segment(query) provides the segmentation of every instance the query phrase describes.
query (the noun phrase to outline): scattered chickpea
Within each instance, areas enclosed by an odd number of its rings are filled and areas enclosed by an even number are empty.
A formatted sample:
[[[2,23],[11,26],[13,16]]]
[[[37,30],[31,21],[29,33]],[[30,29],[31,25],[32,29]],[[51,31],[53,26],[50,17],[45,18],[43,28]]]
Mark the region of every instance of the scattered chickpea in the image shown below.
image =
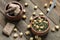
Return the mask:
[[[30,35],[30,31],[26,31],[25,33],[26,35]]]
[[[37,10],[38,7],[36,6],[34,6],[34,10]]]
[[[18,34],[16,33],[14,33],[13,37],[16,38],[18,37]]]
[[[21,38],[23,35],[23,33],[21,32],[19,34]]]
[[[50,7],[53,3],[52,0],[51,2],[50,0]]]
[[[24,10],[23,8],[23,14],[27,13],[26,12],[25,8]]]
[[[25,19],[26,19],[26,15],[23,15],[22,18]]]
[[[40,37],[36,40],[42,40],[42,38]]]
[[[37,36],[36,34],[35,39],[38,39],[38,35]]]
[[[55,3],[54,8],[56,8],[56,4]]]
[[[33,19],[32,15],[30,18],[30,21],[34,20]]]
[[[45,15],[41,12],[41,13],[38,14],[41,16]]]
[[[25,7],[29,6],[28,5],[28,3],[25,3]]]
[[[17,28],[14,28],[14,32],[17,32]]]
[[[47,8],[47,3],[45,3],[44,6],[44,8]]]
[[[30,40],[33,40],[33,37],[30,37]]]
[[[28,29],[32,27],[31,26],[30,23],[27,27]]]
[[[54,32],[56,31],[55,28],[51,28],[51,31]]]
[[[60,28],[57,24],[55,27],[56,30],[59,30]]]
[[[36,12],[33,12],[33,16],[37,15],[36,14]]]
[[[47,7],[47,14],[50,10],[49,7],[48,9]]]

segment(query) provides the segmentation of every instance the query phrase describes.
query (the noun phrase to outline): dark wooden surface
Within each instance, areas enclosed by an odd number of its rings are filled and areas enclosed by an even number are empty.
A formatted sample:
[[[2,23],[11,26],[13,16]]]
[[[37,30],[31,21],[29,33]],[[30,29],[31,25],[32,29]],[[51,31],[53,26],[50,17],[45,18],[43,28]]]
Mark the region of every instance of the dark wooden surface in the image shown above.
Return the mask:
[[[37,16],[38,16],[38,13],[42,12],[43,11],[44,13],[46,13],[46,9],[43,8],[45,2],[46,3],[46,2],[49,3],[48,0],[47,1],[44,1],[44,0],[21,0],[19,1],[23,5],[23,7],[26,10],[26,16],[27,16],[27,19],[24,21],[24,20],[19,21],[18,24],[16,26],[18,30],[19,30],[17,33],[19,33],[19,31],[22,31],[24,34],[22,38],[19,37],[16,39],[13,38],[13,34],[14,34],[14,32],[11,34],[11,36],[7,37],[5,35],[2,34],[2,30],[4,27],[6,23],[4,19],[4,16],[1,14],[1,12],[0,12],[0,24],[2,25],[0,26],[0,40],[29,40],[29,37],[25,35],[25,32],[27,30],[27,26],[29,24],[29,18],[32,16],[32,14],[35,11]],[[51,12],[51,14],[48,14],[48,15],[55,23],[59,24],[59,17],[60,16],[59,13],[60,13],[60,11],[59,11],[60,9],[59,9],[59,4],[57,4],[57,8],[53,9],[53,11]],[[43,40],[60,40],[60,30],[55,32],[51,32],[51,30],[50,29],[48,35],[46,36],[46,38],[43,38]],[[0,0],[0,11],[2,9],[3,10],[3,13],[5,11],[5,7],[7,3],[15,0]],[[50,23],[50,28],[55,27],[55,24],[47,17],[49,19],[49,23]],[[36,11],[33,9],[34,8],[35,4],[39,7]],[[29,6],[25,8],[24,5],[25,2],[27,2]],[[45,17],[47,16],[45,15]],[[56,18],[58,18],[57,20]],[[59,2],[57,1],[57,2]],[[34,2],[32,3],[32,2]],[[40,10],[40,9],[42,9]],[[43,10],[41,11],[41,10]],[[52,14],[54,14],[52,15]],[[55,17],[55,16],[57,16]],[[43,1],[44,1],[44,2]],[[33,4],[34,3],[34,4]]]

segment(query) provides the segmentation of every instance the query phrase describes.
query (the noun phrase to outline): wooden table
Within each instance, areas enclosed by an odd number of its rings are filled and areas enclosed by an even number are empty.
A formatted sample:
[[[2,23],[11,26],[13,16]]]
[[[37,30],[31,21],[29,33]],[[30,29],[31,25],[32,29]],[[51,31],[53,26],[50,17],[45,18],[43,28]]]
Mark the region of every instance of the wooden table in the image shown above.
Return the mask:
[[[39,0],[36,1],[36,0],[21,0],[19,1],[23,6],[26,11],[26,16],[27,16],[27,19],[24,21],[24,20],[20,20],[16,26],[19,31],[18,31],[18,34],[21,31],[24,33],[23,37],[21,38],[19,37],[16,39],[13,38],[13,34],[14,34],[14,32],[11,34],[11,36],[7,37],[6,36],[2,34],[2,30],[4,27],[6,23],[6,22],[5,23],[4,16],[1,14],[1,12],[0,12],[0,24],[2,25],[0,26],[0,38],[1,40],[29,40],[29,38],[30,36],[27,36],[25,35],[25,32],[27,30],[27,26],[29,24],[29,18],[32,16],[32,14],[35,11],[37,16],[38,16],[38,13],[42,12],[42,11],[44,11],[44,13],[46,13],[46,9],[43,8],[45,2],[46,3],[46,2],[48,3],[47,1],[41,0],[40,2]],[[60,40],[60,30],[55,32],[51,32],[51,30],[50,29],[48,35],[45,38],[42,38],[43,40]],[[7,3],[13,1],[13,0],[0,0],[0,9],[2,9],[3,10],[3,13],[5,11],[5,7]],[[53,13],[53,14],[57,12],[59,13],[59,10],[58,9],[59,9],[59,6],[57,6],[57,8],[53,9],[53,11],[51,13]],[[47,17],[49,19],[49,22],[50,22],[50,28],[55,27],[55,24]],[[34,8],[35,4],[38,5],[38,7],[39,7],[36,11],[33,9]],[[27,2],[29,6],[25,8],[24,5],[25,2]],[[58,21],[58,20],[53,20],[54,18],[52,18],[53,21]],[[53,17],[52,14],[51,15],[49,13],[50,17],[52,16]],[[41,3],[41,1],[43,1],[43,3]],[[39,8],[41,8],[42,9],[42,11]],[[58,10],[58,11],[54,11],[54,10]],[[35,3],[35,4],[32,4]],[[34,2],[32,3],[32,2]],[[57,15],[58,16],[58,14]],[[46,15],[45,16],[46,17]],[[59,19],[59,18],[57,17]],[[59,23],[57,22],[59,24]],[[38,1],[39,1],[39,2]],[[56,18],[55,18],[56,19]]]

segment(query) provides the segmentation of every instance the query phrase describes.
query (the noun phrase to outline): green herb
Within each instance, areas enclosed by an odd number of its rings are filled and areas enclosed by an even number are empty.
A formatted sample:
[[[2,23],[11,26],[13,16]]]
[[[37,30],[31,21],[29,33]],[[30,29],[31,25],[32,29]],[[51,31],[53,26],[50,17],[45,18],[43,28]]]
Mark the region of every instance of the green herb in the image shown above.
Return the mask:
[[[41,18],[39,17],[34,20],[34,24],[32,26],[35,30],[39,31],[43,31],[47,29],[48,27],[48,23],[47,19],[46,19],[42,17]]]

